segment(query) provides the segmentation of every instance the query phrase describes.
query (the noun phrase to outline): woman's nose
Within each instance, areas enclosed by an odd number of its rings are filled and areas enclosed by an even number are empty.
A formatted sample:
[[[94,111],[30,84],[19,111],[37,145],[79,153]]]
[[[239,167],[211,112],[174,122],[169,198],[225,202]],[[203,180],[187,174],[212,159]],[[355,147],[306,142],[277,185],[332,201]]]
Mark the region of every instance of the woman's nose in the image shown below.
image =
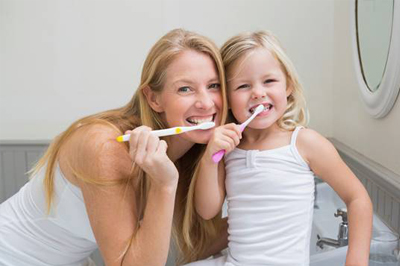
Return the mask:
[[[214,102],[212,96],[208,91],[203,91],[205,92],[200,92],[197,96],[195,107],[201,109],[207,109],[211,108],[214,104]]]

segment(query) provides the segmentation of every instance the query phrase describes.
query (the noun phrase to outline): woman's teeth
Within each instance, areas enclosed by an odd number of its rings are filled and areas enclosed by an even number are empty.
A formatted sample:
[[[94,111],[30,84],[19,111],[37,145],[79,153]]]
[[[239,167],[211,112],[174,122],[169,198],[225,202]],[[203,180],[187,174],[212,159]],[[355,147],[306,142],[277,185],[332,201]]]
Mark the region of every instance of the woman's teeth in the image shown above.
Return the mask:
[[[187,118],[187,120],[189,123],[197,125],[203,123],[208,122],[212,122],[214,120],[214,116],[211,116],[206,118],[202,117],[204,118],[199,118],[191,117]]]
[[[270,110],[273,106],[272,104],[267,104],[269,105],[264,106],[264,111]],[[249,111],[252,115],[253,114],[255,109],[259,106],[257,104],[257,106],[250,108]]]

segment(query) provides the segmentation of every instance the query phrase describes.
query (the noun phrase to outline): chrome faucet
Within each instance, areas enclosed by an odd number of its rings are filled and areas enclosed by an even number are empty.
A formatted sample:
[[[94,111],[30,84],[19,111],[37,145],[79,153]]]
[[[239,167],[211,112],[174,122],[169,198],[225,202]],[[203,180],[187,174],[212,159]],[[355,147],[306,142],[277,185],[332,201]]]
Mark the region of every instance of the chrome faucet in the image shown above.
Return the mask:
[[[345,208],[339,208],[335,214],[333,215],[336,217],[342,216],[342,221],[339,226],[338,239],[325,238],[321,238],[318,234],[317,236],[318,240],[316,244],[316,245],[322,249],[324,245],[332,246],[337,248],[338,247],[347,246],[348,244],[348,228],[347,209]]]
[[[316,186],[320,183],[324,183],[325,182],[316,176],[314,176],[314,209],[319,209],[319,207],[317,203],[318,189],[317,191],[318,186]]]

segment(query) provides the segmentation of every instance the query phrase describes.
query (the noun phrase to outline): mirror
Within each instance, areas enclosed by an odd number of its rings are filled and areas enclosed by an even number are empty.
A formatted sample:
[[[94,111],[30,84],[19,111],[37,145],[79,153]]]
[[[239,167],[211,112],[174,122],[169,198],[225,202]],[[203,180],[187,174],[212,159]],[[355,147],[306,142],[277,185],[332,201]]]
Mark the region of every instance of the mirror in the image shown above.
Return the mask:
[[[353,35],[354,59],[357,77],[362,97],[368,112],[375,118],[384,117],[390,110],[394,104],[400,89],[400,24],[399,1],[391,0],[354,0],[353,27]]]

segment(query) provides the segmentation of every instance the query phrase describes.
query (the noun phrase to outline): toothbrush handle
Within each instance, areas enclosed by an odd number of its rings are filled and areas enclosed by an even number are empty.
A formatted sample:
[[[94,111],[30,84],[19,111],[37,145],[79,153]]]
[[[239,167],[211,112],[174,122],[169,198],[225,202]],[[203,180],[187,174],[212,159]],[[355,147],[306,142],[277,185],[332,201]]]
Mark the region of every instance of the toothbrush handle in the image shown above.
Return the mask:
[[[213,162],[218,163],[223,157],[225,153],[225,150],[221,150],[217,152],[212,155],[212,158]]]

